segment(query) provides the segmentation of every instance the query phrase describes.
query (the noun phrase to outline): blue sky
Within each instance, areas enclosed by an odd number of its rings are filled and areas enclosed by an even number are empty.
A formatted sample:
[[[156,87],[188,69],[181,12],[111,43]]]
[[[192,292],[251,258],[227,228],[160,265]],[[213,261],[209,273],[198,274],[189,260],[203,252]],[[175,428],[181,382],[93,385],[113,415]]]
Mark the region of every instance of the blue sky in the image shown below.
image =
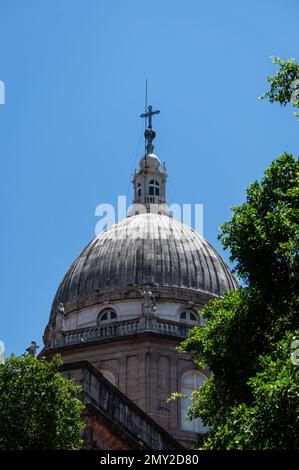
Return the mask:
[[[169,203],[204,203],[204,236],[223,254],[217,238],[218,227],[230,217],[230,206],[243,202],[246,187],[257,178],[274,158],[284,151],[299,154],[298,125],[290,107],[284,109],[256,99],[266,88],[266,77],[276,71],[269,58],[272,54],[299,59],[298,25],[299,3],[295,0],[208,1],[196,0],[153,0],[146,2],[135,0],[0,0],[0,79],[5,83],[6,103],[0,107],[1,205],[2,222],[0,243],[2,248],[0,338],[5,342],[7,353],[21,354],[33,338],[40,344],[55,291],[64,273],[81,250],[94,236],[96,206],[103,202],[116,204],[118,195],[127,195],[131,200],[130,176],[143,152],[141,113],[144,109],[144,82],[149,78],[149,101],[162,112],[154,122],[157,135],[155,151],[167,164],[169,176]]]

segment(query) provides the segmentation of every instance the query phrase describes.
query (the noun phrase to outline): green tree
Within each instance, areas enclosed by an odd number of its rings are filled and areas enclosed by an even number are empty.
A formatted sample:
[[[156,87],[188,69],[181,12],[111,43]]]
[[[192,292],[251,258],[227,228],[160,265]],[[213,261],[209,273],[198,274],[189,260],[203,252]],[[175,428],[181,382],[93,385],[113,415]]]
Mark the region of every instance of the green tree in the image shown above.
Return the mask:
[[[282,312],[287,308],[289,312],[290,302],[296,301],[296,293],[298,293],[298,257],[299,235],[298,227],[299,213],[299,169],[298,160],[288,153],[284,153],[269,166],[262,181],[252,183],[247,191],[247,201],[239,207],[234,207],[231,221],[223,224],[221,228],[222,232],[220,236],[225,249],[230,249],[231,254],[230,259],[235,265],[235,269],[239,276],[250,286],[259,290],[265,298],[267,305],[271,304],[273,308]]]
[[[271,164],[261,182],[254,182],[247,191],[247,201],[240,206],[234,207],[231,221],[223,224],[220,237],[226,249],[231,250],[231,260],[235,265],[235,270],[246,285],[226,294],[223,299],[209,302],[201,313],[206,319],[206,326],[193,328],[188,337],[181,345],[181,350],[191,352],[196,363],[211,370],[212,374],[205,384],[193,395],[194,401],[189,413],[190,418],[201,417],[210,430],[208,434],[200,440],[200,447],[207,449],[247,449],[296,448],[299,442],[298,385],[298,366],[291,361],[291,341],[298,331],[298,295],[299,187],[298,183],[299,167],[298,159],[286,152]]]
[[[57,355],[50,363],[43,359],[39,360],[28,354],[24,354],[20,357],[12,356],[6,359],[0,367],[0,450],[21,450],[36,449],[49,450],[58,449],[71,450],[80,449],[82,442],[80,433],[83,428],[83,424],[81,420],[81,412],[84,406],[77,397],[80,392],[80,387],[74,385],[73,381],[64,378],[59,372],[61,361]]]
[[[271,355],[267,355],[260,358],[261,371],[247,382],[252,394],[253,405],[248,405],[243,402],[232,409],[225,424],[218,426],[205,442],[205,449],[223,448],[227,449],[250,450],[270,450],[275,449],[286,450],[290,449],[294,450],[299,448],[299,434],[298,430],[299,420],[299,366],[295,367],[290,358],[290,344],[292,340],[292,336],[289,332],[284,339],[278,343],[276,348]]]
[[[284,60],[279,57],[271,57],[274,64],[278,65],[279,69],[276,75],[267,77],[270,86],[269,90],[259,97],[259,99],[268,99],[271,103],[278,102],[283,106],[285,106],[290,103],[296,108],[299,108],[299,64],[293,59]],[[295,116],[299,117],[298,111]]]

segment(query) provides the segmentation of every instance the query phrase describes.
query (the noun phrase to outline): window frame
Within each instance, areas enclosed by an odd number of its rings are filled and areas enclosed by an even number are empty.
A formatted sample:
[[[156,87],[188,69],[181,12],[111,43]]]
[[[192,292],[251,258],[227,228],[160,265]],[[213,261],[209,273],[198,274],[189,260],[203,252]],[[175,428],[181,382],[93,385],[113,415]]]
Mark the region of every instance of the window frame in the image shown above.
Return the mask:
[[[203,425],[201,418],[196,418],[190,421],[186,421],[186,416],[188,409],[192,404],[191,398],[180,398],[179,415],[179,427],[181,431],[188,433],[204,433],[208,431],[207,427]],[[208,378],[202,371],[196,369],[192,369],[184,372],[181,376],[179,382],[179,392],[185,394],[187,393],[182,390],[190,389],[190,396],[193,391],[197,390]],[[187,376],[192,374],[192,385],[189,384],[183,379]],[[186,407],[184,400],[190,400],[190,404]],[[201,377],[202,381],[199,385],[198,383],[198,378]]]
[[[160,194],[160,183],[155,179],[153,179],[149,181],[149,195],[152,196],[159,196]]]
[[[99,325],[99,326],[103,324],[112,322],[117,321],[118,317],[118,315],[115,309],[114,308],[106,307],[99,312],[97,316],[97,325]],[[102,318],[105,314],[107,315],[107,319],[103,320]]]
[[[187,324],[196,326],[196,325],[200,326],[200,315],[192,309],[187,307],[187,308],[180,309],[178,317],[179,321]],[[190,319],[191,315],[195,317],[195,320]],[[183,314],[184,315],[184,313],[186,318],[182,318]]]

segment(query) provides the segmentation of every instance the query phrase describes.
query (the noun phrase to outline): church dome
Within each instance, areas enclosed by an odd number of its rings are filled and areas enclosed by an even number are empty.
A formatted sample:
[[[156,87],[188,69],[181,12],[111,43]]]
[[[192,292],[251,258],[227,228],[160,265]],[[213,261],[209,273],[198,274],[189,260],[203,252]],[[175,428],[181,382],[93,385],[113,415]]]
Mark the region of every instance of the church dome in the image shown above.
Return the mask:
[[[190,289],[219,297],[227,290],[233,290],[236,286],[236,282],[229,269],[221,257],[207,241],[191,228],[167,216],[151,213],[147,213],[129,217],[110,227],[94,239],[82,252],[74,262],[67,272],[58,290],[54,301],[53,308],[60,303],[77,302],[84,298],[92,297],[95,292],[110,291],[136,286],[149,285],[174,287],[184,289]]]

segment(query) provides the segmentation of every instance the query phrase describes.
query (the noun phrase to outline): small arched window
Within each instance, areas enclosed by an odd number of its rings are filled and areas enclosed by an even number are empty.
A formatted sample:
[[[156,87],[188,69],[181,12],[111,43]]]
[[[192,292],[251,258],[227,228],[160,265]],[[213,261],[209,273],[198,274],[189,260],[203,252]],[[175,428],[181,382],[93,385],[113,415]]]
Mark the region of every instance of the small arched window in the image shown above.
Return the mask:
[[[187,322],[191,324],[198,324],[198,319],[197,314],[193,311],[187,309],[180,313],[180,321]]]
[[[149,195],[153,195],[159,196],[159,182],[156,180],[151,180],[149,183]]]
[[[137,192],[137,197],[141,197],[141,183],[138,183]]]
[[[97,323],[100,324],[98,323],[113,321],[117,319],[117,315],[115,311],[113,309],[109,308],[100,312],[98,316]]]
[[[191,398],[181,398],[181,426],[182,430],[187,431],[202,433],[207,432],[207,427],[203,425],[201,418],[197,418],[190,421],[187,417],[188,410],[192,403]],[[204,382],[208,378],[201,373],[201,372],[194,370],[186,372],[182,377],[180,385],[180,391],[184,396],[190,397],[193,391],[197,390]]]

